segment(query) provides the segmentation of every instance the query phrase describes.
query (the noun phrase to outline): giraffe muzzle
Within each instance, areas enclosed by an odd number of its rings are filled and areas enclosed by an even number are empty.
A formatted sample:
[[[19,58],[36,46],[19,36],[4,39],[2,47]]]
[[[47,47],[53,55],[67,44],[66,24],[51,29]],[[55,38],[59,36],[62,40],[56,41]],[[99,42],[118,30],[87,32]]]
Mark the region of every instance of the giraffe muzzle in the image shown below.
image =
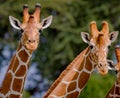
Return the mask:
[[[38,42],[36,41],[31,41],[28,43],[24,44],[27,49],[31,51],[32,51],[36,50],[38,46]]]
[[[97,65],[97,69],[100,74],[102,75],[106,75],[108,72],[108,68],[107,64],[101,64],[101,63]]]

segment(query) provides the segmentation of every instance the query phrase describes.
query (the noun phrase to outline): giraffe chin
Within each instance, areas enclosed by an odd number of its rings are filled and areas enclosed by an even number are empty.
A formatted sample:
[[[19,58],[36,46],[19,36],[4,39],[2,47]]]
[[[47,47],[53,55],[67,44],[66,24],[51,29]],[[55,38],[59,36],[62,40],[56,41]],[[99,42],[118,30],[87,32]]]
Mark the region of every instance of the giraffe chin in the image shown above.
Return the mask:
[[[106,75],[108,73],[108,69],[103,70],[102,68],[102,70],[98,68],[98,70],[99,74],[104,75]]]
[[[25,45],[26,49],[28,49],[30,51],[35,51],[37,49],[37,45]]]

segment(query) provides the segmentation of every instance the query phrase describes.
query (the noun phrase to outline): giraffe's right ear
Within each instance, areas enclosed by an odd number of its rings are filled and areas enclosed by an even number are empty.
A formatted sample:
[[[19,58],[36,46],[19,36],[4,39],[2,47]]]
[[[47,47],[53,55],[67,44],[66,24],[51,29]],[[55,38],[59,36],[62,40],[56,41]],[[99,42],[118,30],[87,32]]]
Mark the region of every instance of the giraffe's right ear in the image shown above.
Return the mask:
[[[111,60],[107,60],[108,65],[108,69],[111,70],[117,70],[116,67],[118,64],[117,65],[113,64],[113,61]]]
[[[12,27],[18,30],[22,29],[20,27],[21,24],[20,21],[12,16],[9,16],[9,20],[11,25],[12,25]]]
[[[81,36],[84,42],[89,44],[90,40],[90,38],[89,34],[85,32],[81,32]]]

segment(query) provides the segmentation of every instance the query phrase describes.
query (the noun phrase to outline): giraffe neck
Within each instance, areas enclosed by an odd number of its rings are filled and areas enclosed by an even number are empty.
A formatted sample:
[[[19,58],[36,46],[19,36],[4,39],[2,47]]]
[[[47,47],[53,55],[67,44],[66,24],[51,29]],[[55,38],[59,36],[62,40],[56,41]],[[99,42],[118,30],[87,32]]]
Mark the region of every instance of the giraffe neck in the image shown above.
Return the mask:
[[[90,76],[93,71],[95,67],[95,65],[91,60],[90,53],[90,49],[88,48],[86,49],[76,57],[70,65],[68,65],[68,67],[63,71],[59,77],[52,85],[45,95],[44,98],[78,98],[79,95],[85,86],[90,77]]]
[[[18,46],[18,48],[11,61],[5,77],[3,81],[2,85],[0,89],[0,98],[2,97],[3,98],[20,98],[22,97],[23,87],[24,89],[24,84],[26,76],[28,69],[31,59],[31,57],[32,53],[27,50],[21,43],[21,41]]]
[[[117,73],[117,78],[113,86],[108,93],[106,97],[107,98],[120,98],[120,72]]]

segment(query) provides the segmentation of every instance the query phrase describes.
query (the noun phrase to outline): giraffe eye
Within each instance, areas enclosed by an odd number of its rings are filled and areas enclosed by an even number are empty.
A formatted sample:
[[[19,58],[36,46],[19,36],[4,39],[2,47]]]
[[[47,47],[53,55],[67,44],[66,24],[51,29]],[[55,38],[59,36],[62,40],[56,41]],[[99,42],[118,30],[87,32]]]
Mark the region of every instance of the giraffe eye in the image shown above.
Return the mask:
[[[40,29],[39,32],[40,33],[43,31]]]
[[[90,45],[90,49],[93,49],[93,45]]]
[[[22,34],[24,31],[23,29],[20,30]]]
[[[111,46],[109,44],[108,48],[109,50]]]

